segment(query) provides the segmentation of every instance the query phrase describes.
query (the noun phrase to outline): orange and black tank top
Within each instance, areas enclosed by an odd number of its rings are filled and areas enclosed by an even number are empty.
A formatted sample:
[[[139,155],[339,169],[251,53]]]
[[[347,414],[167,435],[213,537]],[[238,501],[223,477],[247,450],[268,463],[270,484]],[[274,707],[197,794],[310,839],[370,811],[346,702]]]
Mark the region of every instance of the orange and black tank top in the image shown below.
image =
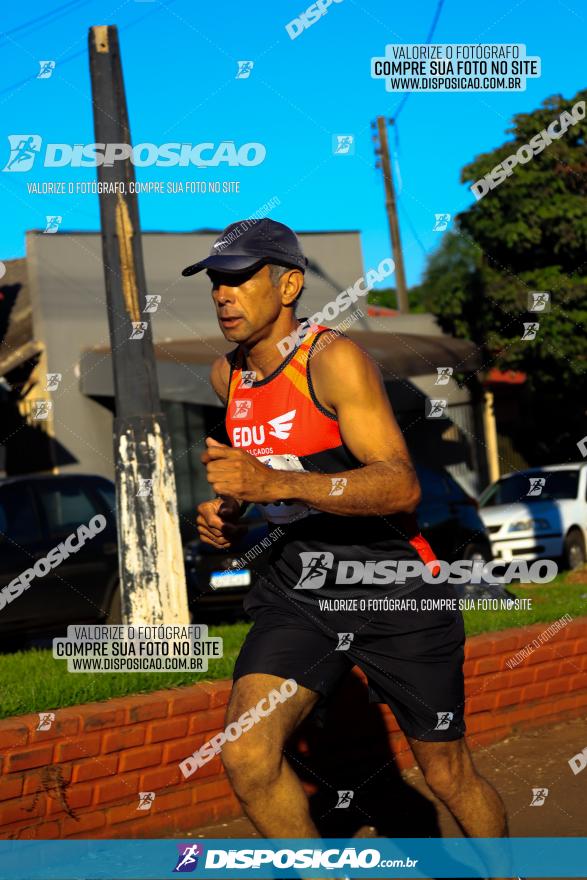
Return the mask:
[[[252,454],[268,466],[276,469],[338,474],[364,466],[344,444],[336,415],[326,410],[316,397],[311,378],[311,361],[324,333],[333,333],[329,328],[317,325],[270,375],[258,381],[248,367],[240,346],[228,355],[231,368],[225,423],[231,445]],[[338,562],[380,562],[388,560],[434,560],[432,549],[419,533],[416,517],[411,514],[353,517],[324,513],[302,503],[281,503],[259,505],[270,526],[270,534],[284,535],[272,541],[263,566],[263,577],[281,588],[296,590],[296,598],[313,602],[318,598],[357,597],[379,592],[393,592],[393,585],[373,578],[374,566],[366,566],[371,575],[359,581],[339,577]],[[330,494],[342,493],[344,486],[333,477]],[[317,576],[305,577],[309,570],[319,569]]]

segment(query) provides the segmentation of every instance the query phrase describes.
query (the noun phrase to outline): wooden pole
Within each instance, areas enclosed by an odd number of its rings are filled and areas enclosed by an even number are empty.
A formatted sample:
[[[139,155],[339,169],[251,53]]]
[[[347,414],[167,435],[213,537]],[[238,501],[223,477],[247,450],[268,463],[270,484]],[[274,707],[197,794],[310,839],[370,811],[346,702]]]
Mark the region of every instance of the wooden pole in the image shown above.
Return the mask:
[[[115,394],[114,453],[117,492],[118,544],[123,622],[136,624],[189,623],[183,554],[179,526],[172,455],[165,417],[161,411],[149,312],[145,314],[146,290],[137,198],[127,185],[136,178],[130,158],[98,166],[98,182],[105,184],[119,184],[119,192],[103,192],[99,194],[105,280]],[[96,26],[89,29],[89,52],[96,143],[131,145],[117,30],[116,26]]]
[[[390,159],[387,132],[387,122],[385,117],[378,116],[377,123],[380,162],[384,180],[386,199],[386,205],[392,249],[395,266],[395,274],[397,301],[400,313],[409,313],[409,306],[402,251],[394,185]]]

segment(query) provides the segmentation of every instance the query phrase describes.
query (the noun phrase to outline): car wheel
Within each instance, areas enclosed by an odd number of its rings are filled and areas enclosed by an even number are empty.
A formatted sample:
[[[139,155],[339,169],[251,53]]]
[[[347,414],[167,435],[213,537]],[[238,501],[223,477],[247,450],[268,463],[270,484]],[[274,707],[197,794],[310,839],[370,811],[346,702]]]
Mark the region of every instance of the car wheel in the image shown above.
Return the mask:
[[[465,546],[462,556],[462,559],[469,561],[482,561],[486,563],[492,560],[492,554],[487,546],[482,543],[470,543]]]
[[[563,558],[565,567],[571,570],[577,569],[586,563],[586,556],[585,544],[582,533],[577,529],[571,529],[565,538],[564,545],[564,554]]]
[[[106,625],[120,625],[122,622],[121,595],[120,582],[117,578],[111,598],[110,604],[106,620]]]

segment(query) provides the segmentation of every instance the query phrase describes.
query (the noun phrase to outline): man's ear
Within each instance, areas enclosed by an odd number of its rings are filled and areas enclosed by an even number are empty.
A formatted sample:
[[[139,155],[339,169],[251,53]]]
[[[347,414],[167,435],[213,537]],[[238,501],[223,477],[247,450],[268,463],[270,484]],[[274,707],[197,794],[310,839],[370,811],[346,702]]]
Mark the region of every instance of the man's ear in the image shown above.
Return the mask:
[[[300,295],[304,285],[304,275],[299,269],[292,269],[285,273],[280,280],[282,302],[284,306],[292,306],[295,301]]]

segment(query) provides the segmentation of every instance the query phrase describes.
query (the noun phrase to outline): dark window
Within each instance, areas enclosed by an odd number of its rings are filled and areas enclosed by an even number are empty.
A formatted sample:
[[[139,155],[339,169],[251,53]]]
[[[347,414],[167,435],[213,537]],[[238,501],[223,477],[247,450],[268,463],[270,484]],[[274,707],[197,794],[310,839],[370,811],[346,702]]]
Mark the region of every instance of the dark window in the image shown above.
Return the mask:
[[[18,483],[0,488],[0,532],[9,540],[21,545],[30,544],[40,540],[41,536],[39,524],[34,505],[33,497],[29,487],[25,484]]]
[[[110,514],[116,517],[116,498],[115,487],[105,482],[93,482],[91,485],[92,489],[98,494]]]
[[[485,490],[480,500],[480,507],[487,507],[505,504],[522,503],[526,504],[544,501],[576,499],[578,488],[579,470],[546,471],[530,473],[523,473],[502,479]],[[539,494],[527,495],[537,479],[543,479],[544,483]]]
[[[61,532],[75,529],[82,523],[87,524],[98,512],[90,498],[79,483],[72,481],[38,483],[36,489],[43,510],[45,514],[50,532]]]

